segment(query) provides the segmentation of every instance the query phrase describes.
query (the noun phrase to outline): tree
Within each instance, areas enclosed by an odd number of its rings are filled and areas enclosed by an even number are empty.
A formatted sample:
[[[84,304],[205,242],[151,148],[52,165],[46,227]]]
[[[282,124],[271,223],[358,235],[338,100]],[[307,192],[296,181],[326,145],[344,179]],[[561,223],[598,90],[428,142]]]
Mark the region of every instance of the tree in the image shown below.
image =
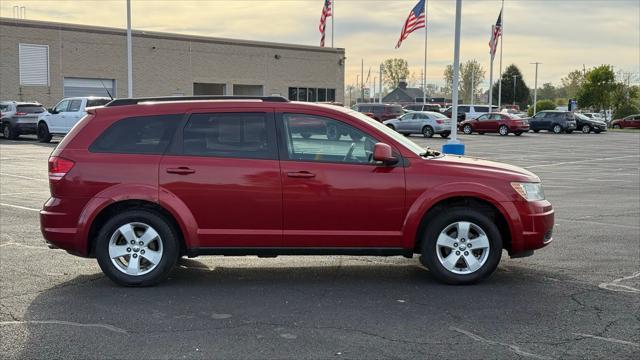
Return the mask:
[[[385,84],[390,88],[397,88],[400,80],[405,80],[408,78],[409,74],[408,62],[404,59],[398,58],[392,58],[390,59],[386,59],[383,63],[383,68],[384,80]]]
[[[593,108],[597,110],[609,109],[611,107],[613,98],[612,94],[616,88],[615,73],[610,65],[602,65],[588,71],[582,84],[576,93],[576,97],[578,104],[581,108]]]
[[[582,85],[584,81],[585,77],[584,72],[580,70],[574,70],[565,77],[561,79],[562,86],[561,94],[558,94],[559,97],[575,98],[578,91]]]
[[[510,104],[515,102],[521,108],[525,108],[529,100],[530,91],[525,82],[520,71],[516,65],[513,64],[507,67],[500,80],[498,81],[502,83],[501,104]],[[498,82],[493,87],[493,103],[498,104]],[[515,100],[514,97],[514,83],[513,76],[517,76],[515,94]]]
[[[553,100],[557,98],[558,96],[558,92],[556,88],[553,84],[549,83],[544,83],[541,88],[538,89],[537,94],[537,99],[540,100]]]
[[[477,60],[472,59],[465,62],[460,65],[459,84],[458,91],[459,89],[459,99],[465,102],[469,101],[474,102],[478,96],[479,88],[484,80],[486,72]],[[447,65],[444,71],[444,76],[445,84],[444,89],[446,94],[451,94],[451,91],[453,83],[453,69],[452,65]],[[475,94],[475,98],[471,99],[471,93]]]
[[[540,100],[536,102],[536,111],[550,110],[554,110],[556,107],[556,105],[553,100],[545,99],[544,100]],[[534,115],[533,112],[533,106],[530,106],[528,110],[528,116],[531,116],[530,117]]]

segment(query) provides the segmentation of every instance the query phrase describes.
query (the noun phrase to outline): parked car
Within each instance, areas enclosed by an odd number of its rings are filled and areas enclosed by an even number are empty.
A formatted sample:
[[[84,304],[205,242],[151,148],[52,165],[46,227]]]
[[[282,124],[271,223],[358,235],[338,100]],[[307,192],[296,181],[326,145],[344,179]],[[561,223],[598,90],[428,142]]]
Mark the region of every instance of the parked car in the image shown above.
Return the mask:
[[[42,113],[38,118],[37,133],[39,142],[49,142],[53,135],[66,135],[76,123],[87,114],[86,109],[92,107],[101,106],[111,101],[111,98],[97,97],[75,97],[64,99],[46,112]]]
[[[551,242],[555,211],[545,198],[540,178],[525,169],[489,161],[446,155],[421,147],[382,124],[358,112],[329,105],[290,102],[282,97],[201,101],[179,101],[175,97],[164,100],[130,99],[115,100],[104,107],[91,109],[54,150],[48,161],[51,196],[40,213],[41,231],[49,245],[83,257],[95,257],[103,272],[117,284],[132,286],[152,285],[166,278],[180,256],[219,255],[257,255],[265,258],[280,255],[421,255],[421,261],[436,279],[451,284],[465,284],[480,281],[494,272],[505,248],[512,257],[528,256]],[[325,127],[340,126],[360,135],[360,141],[322,137],[306,139],[291,129],[306,119],[324,122]]]
[[[593,119],[601,121],[606,122],[605,118],[606,117],[599,113],[582,113],[583,115]]]
[[[442,109],[439,104],[431,104],[415,103],[417,104],[412,104],[404,106],[403,109],[406,111],[427,111],[441,113]]]
[[[551,131],[557,134],[565,132],[568,133],[572,133],[577,127],[575,117],[573,113],[568,111],[546,110],[537,113],[531,118],[529,120],[530,129],[537,133],[541,130]]]
[[[458,113],[457,117],[459,122],[469,119],[474,119],[485,113],[489,113],[489,105],[471,105],[459,104],[458,107]],[[444,115],[450,118],[452,117],[453,106],[451,106],[442,112]],[[498,112],[498,107],[496,106],[492,106],[492,112]]]
[[[451,132],[451,120],[442,114],[436,112],[423,111],[419,112],[410,112],[396,119],[387,120],[382,123],[388,127],[406,136],[413,134],[421,134],[425,137],[430,138],[435,134],[439,134],[441,137],[445,138],[449,136]]]
[[[363,113],[369,113],[373,114],[372,118],[380,122],[390,119],[396,118],[403,115],[402,106],[398,105],[387,104],[373,103],[363,103],[354,105],[354,110]]]
[[[40,103],[34,102],[2,101],[0,104],[0,125],[3,136],[7,139],[17,139],[20,135],[31,134],[35,134],[38,115],[44,112],[45,108]]]
[[[459,123],[459,129],[463,131],[466,134],[472,134],[474,131],[481,134],[486,133],[498,133],[503,136],[513,133],[517,136],[529,131],[529,125],[527,120],[523,119],[516,115],[500,112],[494,112],[481,115],[477,119],[467,120]]]
[[[601,132],[607,131],[607,125],[604,121],[598,120],[595,118],[591,118],[583,114],[579,113],[574,113],[577,129],[580,129],[583,133],[587,134],[593,132],[597,134]]]
[[[630,128],[640,128],[640,114],[633,114],[635,115],[630,115],[621,119],[617,119],[612,121],[611,123],[611,127],[615,129]]]

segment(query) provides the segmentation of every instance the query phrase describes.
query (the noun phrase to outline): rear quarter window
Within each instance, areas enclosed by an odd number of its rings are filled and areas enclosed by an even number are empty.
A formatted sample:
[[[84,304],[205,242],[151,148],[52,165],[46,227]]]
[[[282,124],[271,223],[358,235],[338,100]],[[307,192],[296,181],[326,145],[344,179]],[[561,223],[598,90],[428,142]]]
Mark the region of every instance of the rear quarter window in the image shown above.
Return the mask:
[[[105,153],[140,154],[163,154],[166,150],[183,116],[182,114],[174,114],[170,115],[164,115],[126,118],[116,122],[106,129],[94,142],[89,148],[90,152]]]
[[[45,110],[42,106],[34,105],[18,105],[17,107],[17,111],[19,112],[32,113],[41,113],[45,111]]]
[[[89,99],[88,98],[86,107],[93,107],[102,106],[106,104],[112,100],[108,99]]]

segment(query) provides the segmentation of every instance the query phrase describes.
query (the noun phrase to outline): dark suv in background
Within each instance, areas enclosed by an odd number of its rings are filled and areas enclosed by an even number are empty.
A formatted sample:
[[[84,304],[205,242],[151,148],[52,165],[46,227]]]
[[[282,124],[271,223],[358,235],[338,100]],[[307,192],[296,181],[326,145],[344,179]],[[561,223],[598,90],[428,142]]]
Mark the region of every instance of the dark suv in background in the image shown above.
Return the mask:
[[[361,113],[367,114],[367,115],[380,122],[390,119],[398,118],[403,115],[403,111],[402,106],[398,105],[387,104],[371,103],[355,104],[353,109]]]
[[[575,116],[572,112],[566,111],[555,111],[552,110],[548,111],[541,111],[537,113],[531,118],[529,120],[530,129],[537,133],[541,130],[545,130],[559,134],[564,132],[568,133],[572,133],[577,127]]]

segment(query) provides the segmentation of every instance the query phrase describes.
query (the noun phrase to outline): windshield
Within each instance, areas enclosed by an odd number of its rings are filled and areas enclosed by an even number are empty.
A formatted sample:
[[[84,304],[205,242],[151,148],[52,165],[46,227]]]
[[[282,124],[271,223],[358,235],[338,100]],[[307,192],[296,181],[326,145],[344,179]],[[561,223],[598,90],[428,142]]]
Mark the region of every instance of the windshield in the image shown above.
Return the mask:
[[[574,115],[578,118],[582,120],[590,120],[590,118],[582,114],[578,113],[574,113]]]
[[[379,122],[361,113],[354,111],[347,111],[348,114],[357,118],[361,120],[374,127],[380,131],[391,137],[396,141],[402,144],[403,146],[419,156],[425,152],[425,149],[424,149],[402,135],[391,129]]]

